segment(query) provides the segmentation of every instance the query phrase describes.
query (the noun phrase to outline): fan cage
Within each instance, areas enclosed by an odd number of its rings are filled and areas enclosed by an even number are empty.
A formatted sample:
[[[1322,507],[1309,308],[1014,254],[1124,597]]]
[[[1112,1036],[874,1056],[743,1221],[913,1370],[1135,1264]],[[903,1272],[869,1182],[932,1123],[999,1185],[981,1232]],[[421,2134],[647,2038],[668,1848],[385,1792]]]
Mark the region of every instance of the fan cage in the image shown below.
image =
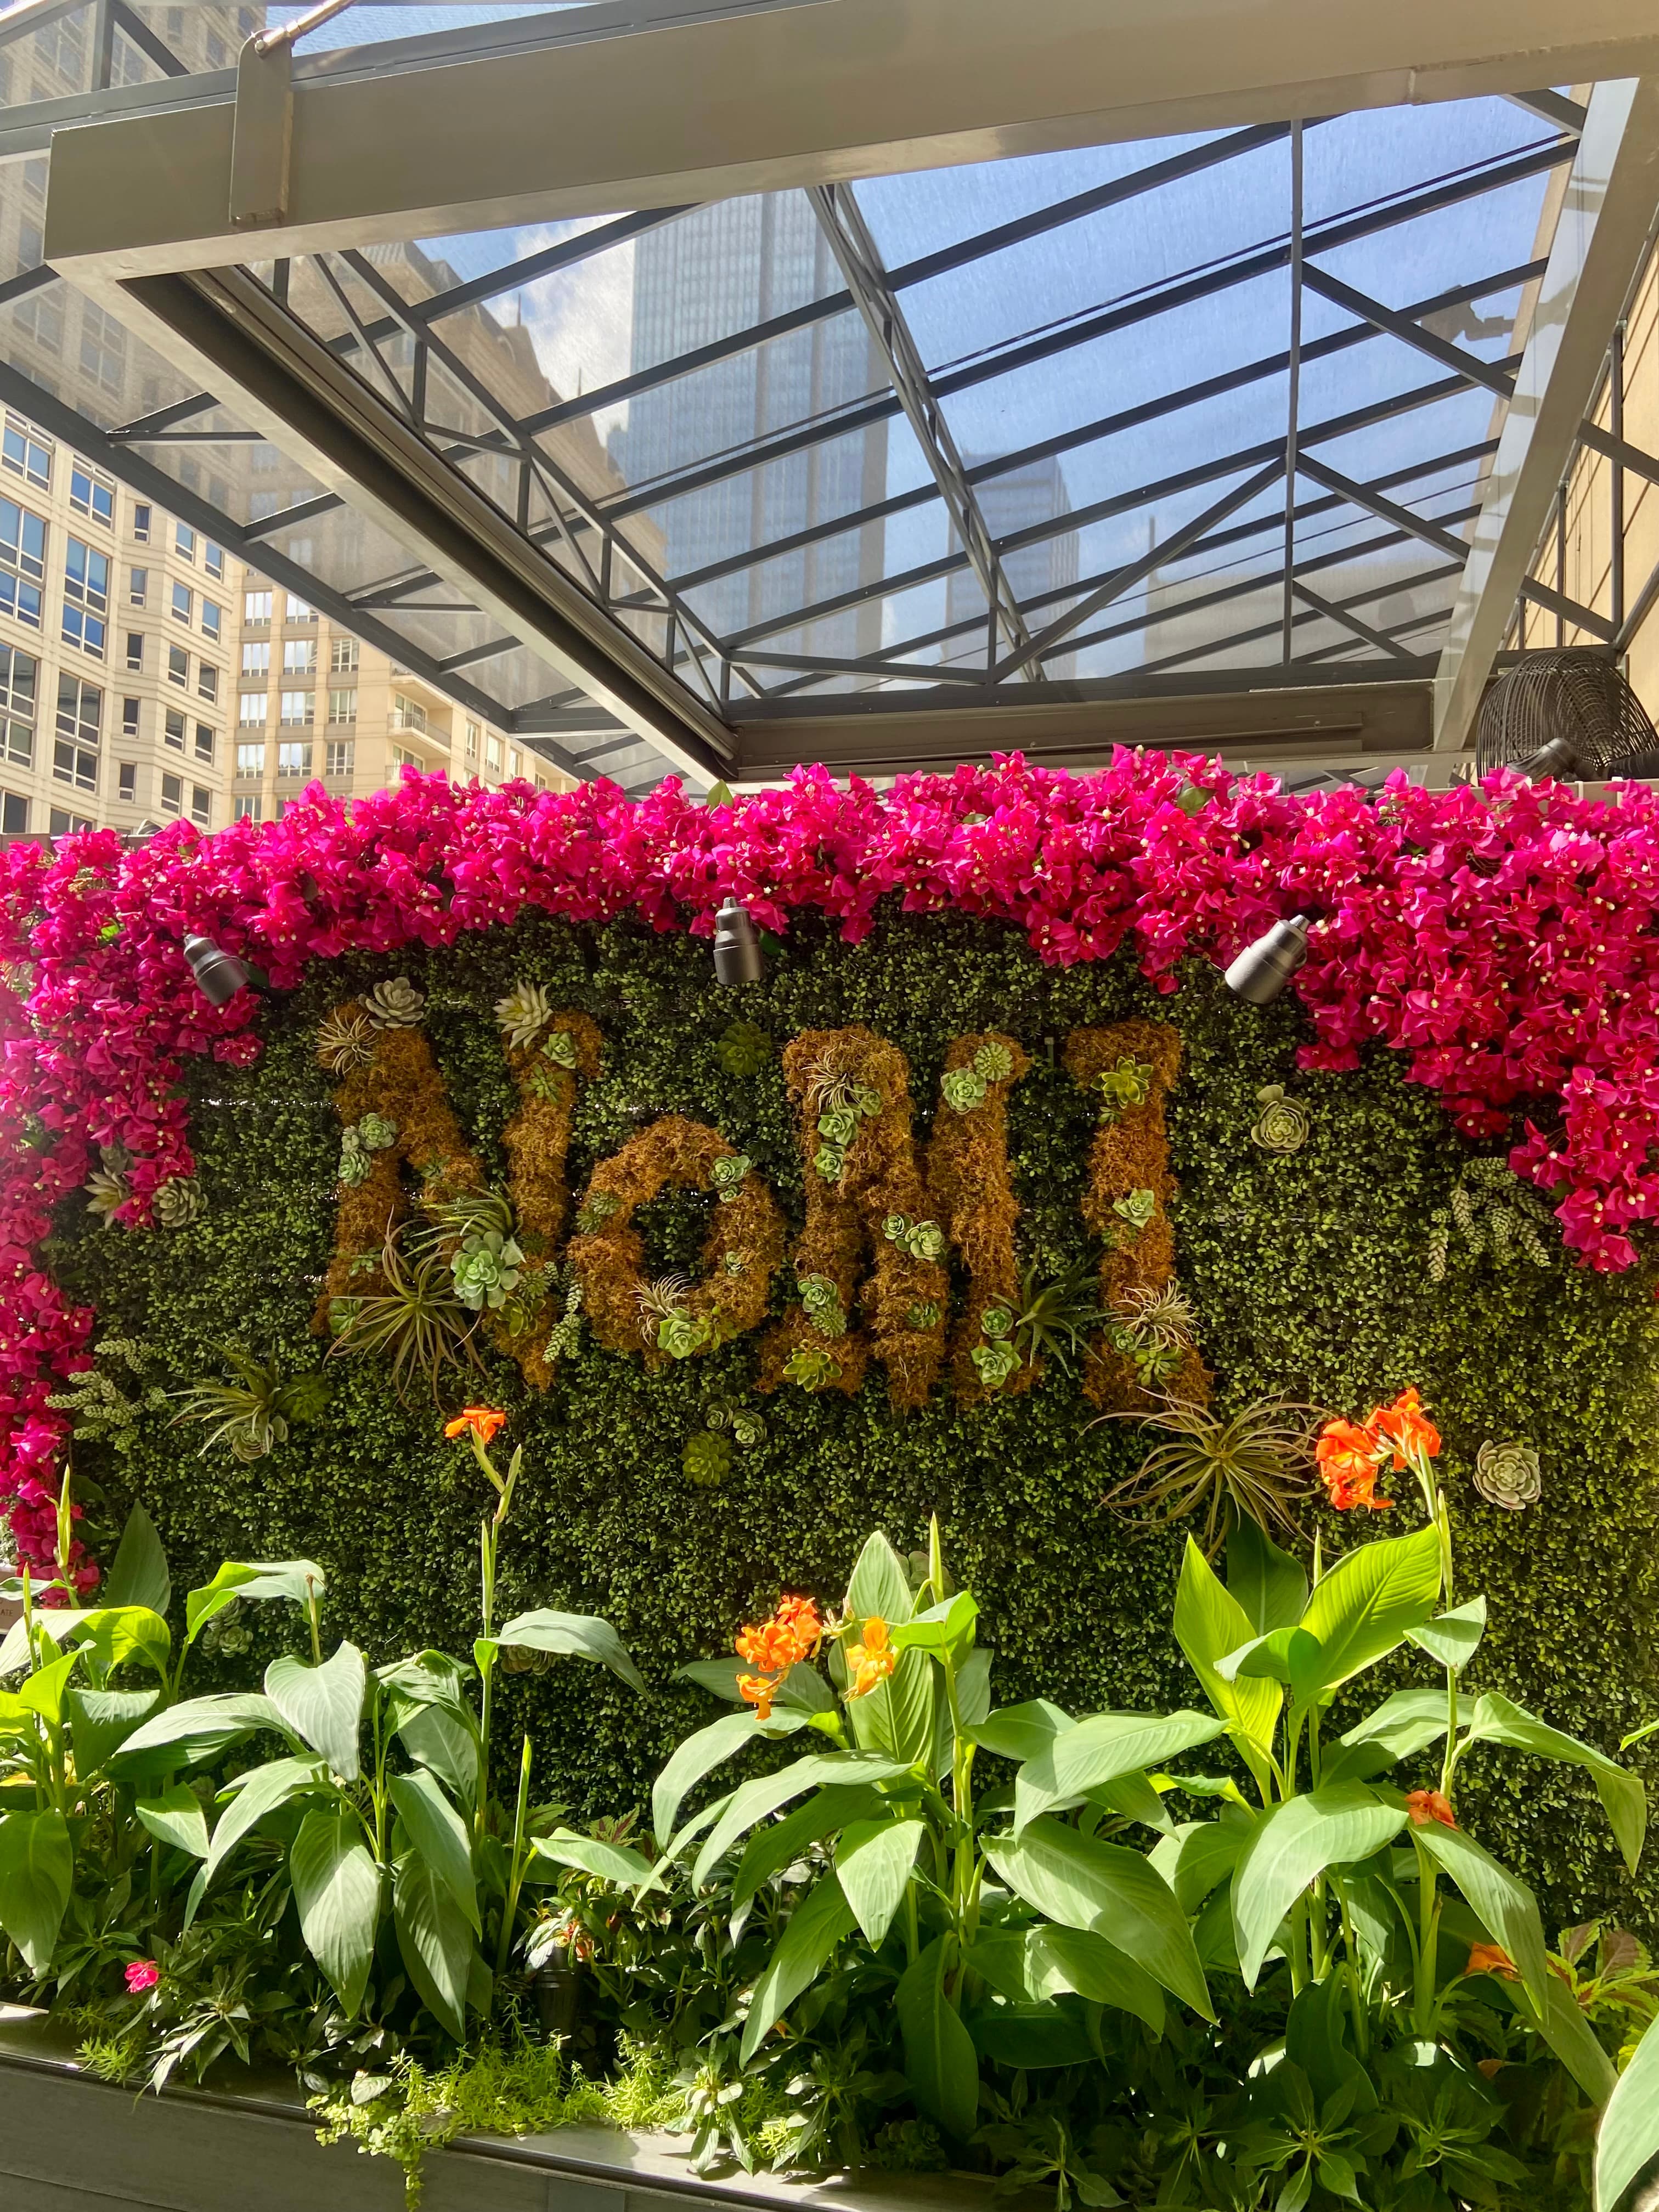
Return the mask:
[[[1505,671],[1486,691],[1476,729],[1477,775],[1528,762],[1553,738],[1566,738],[1577,757],[1572,772],[1582,781],[1601,781],[1610,777],[1659,775],[1659,731],[1612,657],[1580,647],[1532,653]]]

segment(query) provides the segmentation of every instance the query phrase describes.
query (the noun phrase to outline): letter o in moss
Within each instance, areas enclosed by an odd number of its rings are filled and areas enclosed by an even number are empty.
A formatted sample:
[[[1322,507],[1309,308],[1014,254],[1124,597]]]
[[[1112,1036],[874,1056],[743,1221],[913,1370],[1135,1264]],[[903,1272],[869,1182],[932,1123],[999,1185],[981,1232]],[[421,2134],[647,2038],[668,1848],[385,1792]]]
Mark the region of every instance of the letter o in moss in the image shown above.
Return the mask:
[[[643,1355],[649,1366],[708,1352],[759,1325],[767,1316],[771,1279],[784,1258],[785,1219],[769,1189],[752,1171],[744,1174],[731,1195],[716,1198],[702,1251],[703,1278],[666,1304],[655,1299],[644,1268],[644,1242],[633,1224],[636,1210],[671,1185],[716,1195],[715,1164],[740,1156],[717,1130],[680,1115],[658,1121],[595,1168],[578,1216],[592,1212],[595,1198],[611,1199],[615,1207],[597,1225],[571,1239],[567,1254],[581,1285],[583,1310],[595,1339],[609,1350]]]

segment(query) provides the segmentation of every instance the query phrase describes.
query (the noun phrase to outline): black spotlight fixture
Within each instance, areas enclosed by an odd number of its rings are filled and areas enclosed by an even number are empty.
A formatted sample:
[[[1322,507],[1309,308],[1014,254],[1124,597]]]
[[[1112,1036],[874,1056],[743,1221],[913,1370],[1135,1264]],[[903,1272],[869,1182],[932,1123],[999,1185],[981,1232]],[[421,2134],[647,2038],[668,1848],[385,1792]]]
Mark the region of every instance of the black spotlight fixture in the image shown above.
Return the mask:
[[[732,987],[761,981],[763,973],[763,960],[758,937],[748,911],[734,896],[728,896],[716,917],[713,945],[714,963],[717,981],[723,986]]]
[[[249,968],[240,958],[224,951],[215,940],[203,935],[189,934],[184,939],[184,953],[197,985],[212,1005],[221,1007],[252,981]]]
[[[1310,929],[1315,917],[1300,914],[1278,922],[1239,953],[1225,971],[1224,981],[1230,990],[1252,1005],[1267,1006],[1276,1000],[1308,957]]]

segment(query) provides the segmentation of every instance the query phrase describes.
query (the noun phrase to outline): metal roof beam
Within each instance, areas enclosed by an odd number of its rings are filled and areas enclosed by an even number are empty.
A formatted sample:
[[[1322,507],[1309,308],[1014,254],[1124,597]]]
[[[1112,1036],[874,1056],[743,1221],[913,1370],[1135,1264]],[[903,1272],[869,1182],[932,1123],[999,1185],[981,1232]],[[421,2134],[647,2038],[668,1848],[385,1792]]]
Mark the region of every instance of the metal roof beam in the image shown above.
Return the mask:
[[[626,10],[570,10],[416,41],[423,66],[371,46],[331,70],[302,58],[295,72],[290,202],[285,219],[246,231],[229,220],[235,96],[62,131],[54,143],[49,258],[98,259],[127,277],[222,265],[247,249],[280,256],[696,201],[1162,135],[1174,136],[1368,107],[1589,82],[1659,68],[1659,31],[1650,0],[1585,0],[1568,13],[1553,0],[1400,0],[1388,10],[1331,7],[1328,0],[1243,0],[1220,12],[1206,0],[835,0],[626,33]]]
[[[1554,495],[1565,473],[1603,367],[1611,335],[1647,248],[1659,202],[1659,79],[1596,84],[1555,232],[1532,330],[1507,413],[1437,676],[1436,745],[1444,750],[1463,747]]]
[[[1425,329],[1407,313],[1391,309],[1304,260],[1302,277],[1307,288],[1383,332],[1401,339],[1462,376],[1469,383],[1483,386],[1507,402],[1514,392],[1514,374],[1502,363],[1490,363]]]

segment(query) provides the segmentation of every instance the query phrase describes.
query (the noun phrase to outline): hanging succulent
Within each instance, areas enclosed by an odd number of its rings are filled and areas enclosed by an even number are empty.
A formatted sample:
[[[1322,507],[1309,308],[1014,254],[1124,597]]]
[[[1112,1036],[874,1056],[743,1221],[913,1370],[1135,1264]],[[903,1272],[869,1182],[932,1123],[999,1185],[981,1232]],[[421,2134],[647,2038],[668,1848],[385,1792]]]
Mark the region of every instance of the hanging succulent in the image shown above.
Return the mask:
[[[426,996],[404,977],[399,977],[377,984],[363,1001],[368,1020],[377,1029],[390,1030],[419,1025],[425,1018]]]
[[[613,1192],[600,1190],[590,1193],[577,1210],[574,1224],[579,1233],[586,1235],[597,1231],[618,1212],[622,1201]]]
[[[174,1176],[159,1188],[154,1200],[155,1216],[161,1226],[171,1229],[185,1226],[201,1216],[204,1205],[199,1185],[193,1177]]]
[[[900,1212],[885,1217],[883,1225],[884,1237],[910,1257],[923,1263],[936,1264],[943,1259],[947,1246],[944,1232],[938,1223],[928,1219],[915,1220]]]
[[[689,1480],[698,1488],[720,1488],[729,1478],[732,1469],[732,1443],[727,1437],[706,1431],[692,1435],[683,1448],[683,1469]]]
[[[946,1103],[957,1114],[967,1114],[983,1102],[989,1086],[987,1078],[975,1065],[948,1071],[941,1079],[941,1091]]]
[[[538,1030],[551,1018],[553,1008],[546,987],[520,981],[494,1006],[495,1019],[506,1033],[508,1044],[516,1050],[530,1046]]]
[[[1516,1512],[1538,1502],[1541,1493],[1541,1471],[1540,1454],[1535,1447],[1525,1441],[1497,1442],[1487,1440],[1477,1450],[1474,1486],[1489,1503]]]
[[[832,1385],[841,1378],[840,1364],[830,1352],[814,1346],[800,1345],[793,1351],[784,1364],[782,1371],[785,1377],[809,1392],[817,1392]]]
[[[1155,1193],[1150,1188],[1138,1188],[1113,1201],[1112,1211],[1125,1225],[1119,1233],[1120,1242],[1130,1242],[1149,1225],[1156,1217],[1158,1209]]]
[[[548,1334],[546,1356],[550,1360],[574,1358],[580,1346],[582,1289],[579,1280],[573,1280],[565,1291],[562,1317],[553,1324]]]
[[[246,1463],[265,1456],[289,1435],[290,1426],[316,1419],[326,1404],[331,1388],[325,1377],[313,1373],[283,1382],[273,1364],[261,1364],[238,1347],[226,1346],[222,1356],[235,1379],[207,1377],[178,1395],[181,1406],[174,1422],[210,1425],[200,1455],[204,1457],[216,1443],[228,1443],[237,1461]]]
[[[1282,1085],[1269,1085],[1260,1089],[1255,1095],[1263,1111],[1250,1132],[1250,1140],[1261,1149],[1277,1154],[1288,1154],[1301,1149],[1307,1140],[1310,1127],[1309,1117],[1304,1107],[1286,1097]]]
[[[374,1054],[375,1026],[365,1013],[341,1009],[327,1017],[319,1028],[316,1052],[318,1061],[336,1077],[343,1077],[356,1069],[371,1065]]]
[[[750,1078],[759,1073],[774,1054],[774,1042],[768,1033],[749,1020],[737,1019],[727,1027],[716,1046],[716,1054],[725,1073],[735,1078]]]
[[[1474,1256],[1490,1255],[1501,1271],[1509,1272],[1517,1249],[1534,1267],[1547,1267],[1554,1256],[1545,1236],[1556,1226],[1554,1217],[1537,1190],[1513,1174],[1501,1158],[1488,1157],[1468,1160],[1449,1194],[1449,1211],[1437,1209],[1431,1216],[1427,1265],[1428,1279],[1436,1284],[1445,1280],[1453,1223]]]
[[[143,1340],[116,1336],[103,1338],[95,1347],[96,1359],[122,1364],[142,1386],[137,1396],[129,1396],[106,1370],[98,1365],[75,1376],[64,1391],[48,1395],[47,1407],[70,1413],[76,1441],[106,1442],[118,1453],[126,1454],[136,1442],[143,1413],[164,1410],[170,1401],[167,1391],[157,1385],[143,1385],[143,1374],[160,1357]]]
[[[520,1281],[520,1268],[526,1256],[517,1243],[494,1229],[466,1238],[450,1261],[458,1298],[468,1309],[497,1310],[505,1306]]]
[[[710,1173],[715,1194],[720,1203],[729,1203],[735,1200],[744,1180],[753,1164],[749,1156],[738,1154],[714,1160]]]
[[[127,1177],[132,1158],[124,1146],[112,1145],[100,1146],[101,1166],[91,1173],[84,1187],[88,1195],[88,1210],[94,1218],[107,1224],[117,1208],[128,1201],[132,1194]]]
[[[823,1335],[833,1339],[843,1336],[847,1330],[846,1315],[836,1284],[828,1275],[814,1273],[798,1279],[797,1289],[809,1321]]]
[[[1146,1103],[1151,1097],[1156,1072],[1152,1064],[1127,1054],[1119,1056],[1114,1066],[1103,1069],[1095,1077],[1095,1086],[1103,1098],[1102,1123],[1115,1123],[1124,1112]]]

